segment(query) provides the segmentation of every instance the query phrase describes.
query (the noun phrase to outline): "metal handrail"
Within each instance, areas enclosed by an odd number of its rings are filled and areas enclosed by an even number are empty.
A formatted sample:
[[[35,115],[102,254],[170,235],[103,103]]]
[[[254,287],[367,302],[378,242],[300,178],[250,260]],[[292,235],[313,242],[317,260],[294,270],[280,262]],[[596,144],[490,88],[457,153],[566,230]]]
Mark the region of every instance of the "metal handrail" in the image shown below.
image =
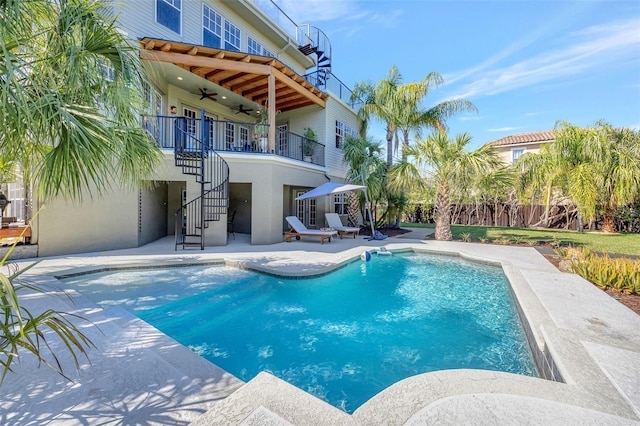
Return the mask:
[[[231,152],[241,154],[257,154],[274,155],[301,161],[306,161],[316,165],[325,166],[325,144],[309,140],[300,135],[276,128],[276,139],[274,149],[269,149],[267,136],[269,126],[264,124],[219,120],[205,118],[204,127],[200,118],[189,118],[174,116],[144,116],[142,120],[144,127],[161,148],[172,149],[176,148],[176,141],[187,149],[197,146],[200,140],[206,141],[201,148],[206,151],[211,149],[217,152]],[[177,122],[184,123],[182,135],[178,138],[175,130]],[[312,152],[312,156],[306,156],[303,148],[307,148],[307,152]]]
[[[199,238],[199,246],[204,250],[204,233],[209,221],[217,221],[227,212],[229,195],[229,168],[226,162],[213,148],[207,126],[207,120],[198,120],[200,127],[199,135],[194,127],[196,119],[184,117],[176,117],[173,121],[173,144],[175,165],[182,168],[183,173],[194,175],[201,186],[200,196],[181,206],[175,213],[175,250],[180,245],[197,244],[186,240],[190,237]]]
[[[325,91],[330,92],[351,107],[354,111],[358,111],[365,103],[360,99],[352,99],[353,91],[332,73],[329,73],[330,79],[324,71],[315,71],[304,75],[305,79],[315,86],[321,88]]]

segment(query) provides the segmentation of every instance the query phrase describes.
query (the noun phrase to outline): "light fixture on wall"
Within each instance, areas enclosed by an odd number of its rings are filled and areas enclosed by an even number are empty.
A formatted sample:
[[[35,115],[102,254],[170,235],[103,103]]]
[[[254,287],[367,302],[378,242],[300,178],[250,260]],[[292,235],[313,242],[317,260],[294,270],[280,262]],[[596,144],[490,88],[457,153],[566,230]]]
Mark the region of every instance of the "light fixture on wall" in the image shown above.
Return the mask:
[[[170,107],[170,113],[173,115],[177,114],[177,107],[173,105],[171,106]]]

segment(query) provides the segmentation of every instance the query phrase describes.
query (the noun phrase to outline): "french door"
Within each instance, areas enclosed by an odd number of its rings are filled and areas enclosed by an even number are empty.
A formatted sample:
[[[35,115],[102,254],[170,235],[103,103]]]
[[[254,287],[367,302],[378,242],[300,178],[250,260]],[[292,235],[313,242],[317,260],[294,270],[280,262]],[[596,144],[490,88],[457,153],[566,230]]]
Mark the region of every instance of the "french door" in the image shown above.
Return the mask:
[[[311,199],[299,200],[295,200],[295,209],[297,218],[308,228],[317,228],[317,220],[316,203],[316,199],[310,198]],[[308,191],[295,190],[294,193],[294,199],[302,195]]]

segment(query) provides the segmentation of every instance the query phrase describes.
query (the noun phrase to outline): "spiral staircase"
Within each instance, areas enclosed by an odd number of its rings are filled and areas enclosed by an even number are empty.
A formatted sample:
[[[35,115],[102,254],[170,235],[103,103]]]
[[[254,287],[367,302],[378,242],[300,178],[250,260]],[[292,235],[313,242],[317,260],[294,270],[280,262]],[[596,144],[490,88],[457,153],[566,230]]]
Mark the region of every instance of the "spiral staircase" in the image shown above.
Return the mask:
[[[227,214],[229,203],[229,167],[225,160],[214,150],[211,142],[208,121],[203,112],[201,119],[195,119],[184,117],[177,118],[174,124],[175,145],[174,150],[175,165],[181,168],[183,174],[195,176],[196,182],[200,184],[200,196],[183,204],[175,214],[175,251],[180,246],[184,249],[191,247],[198,247],[203,251],[205,244],[205,231],[208,227],[210,222],[219,221]],[[200,131],[195,131],[198,124],[200,125]]]

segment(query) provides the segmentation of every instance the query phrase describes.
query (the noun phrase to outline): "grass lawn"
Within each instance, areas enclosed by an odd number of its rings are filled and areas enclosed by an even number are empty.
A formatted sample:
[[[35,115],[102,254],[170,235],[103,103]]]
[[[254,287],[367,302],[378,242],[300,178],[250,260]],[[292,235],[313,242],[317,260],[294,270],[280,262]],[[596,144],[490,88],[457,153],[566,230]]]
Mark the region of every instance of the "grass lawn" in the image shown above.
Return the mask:
[[[597,232],[590,232],[578,233],[574,231],[550,230],[537,230],[521,228],[477,226],[451,225],[454,239],[461,239],[460,235],[464,233],[470,234],[471,240],[477,242],[485,239],[489,242],[496,240],[508,240],[512,243],[521,243],[533,245],[537,243],[558,243],[564,246],[569,245],[587,247],[594,251],[605,253],[640,255],[640,234],[605,234]],[[403,222],[401,226],[404,228],[419,227],[433,228],[435,224],[407,223]]]

